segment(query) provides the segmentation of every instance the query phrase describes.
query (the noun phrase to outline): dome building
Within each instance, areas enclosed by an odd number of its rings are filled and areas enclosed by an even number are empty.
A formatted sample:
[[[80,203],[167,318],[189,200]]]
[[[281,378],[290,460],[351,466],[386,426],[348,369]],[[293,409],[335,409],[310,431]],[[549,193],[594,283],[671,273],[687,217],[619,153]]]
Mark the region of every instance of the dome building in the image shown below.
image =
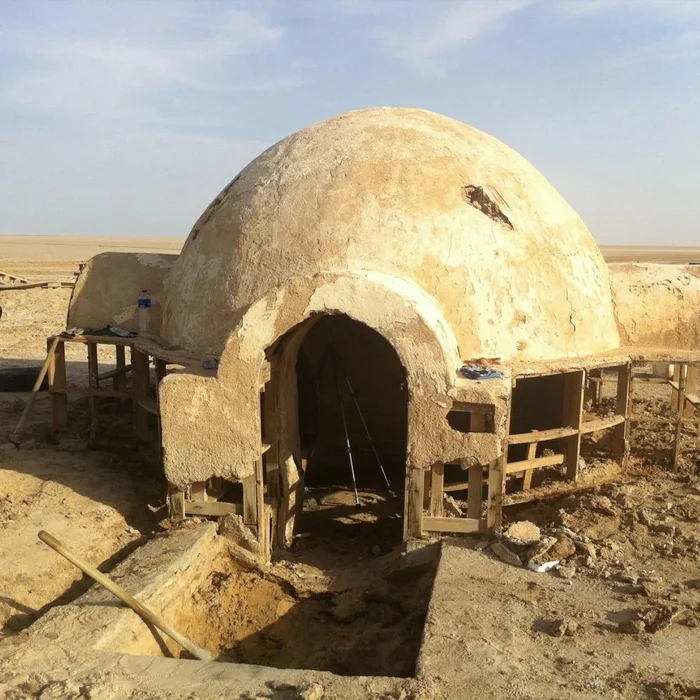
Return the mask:
[[[518,478],[526,490],[536,469],[561,466],[571,480],[577,478],[581,437],[586,431],[582,409],[587,380],[605,368],[617,375],[617,415],[598,428],[614,430],[615,458],[626,457],[630,354],[619,339],[641,338],[653,346],[653,333],[639,330],[629,265],[612,272],[582,220],[532,165],[497,139],[452,119],[418,109],[376,108],[343,114],[290,135],[257,157],[224,188],[195,224],[179,257],[99,255],[85,267],[70,306],[68,327],[116,323],[127,329],[135,325],[135,298],[153,277],[156,338],[134,349],[180,367],[159,377],[158,406],[165,474],[171,486],[171,506],[179,515],[241,513],[265,547],[289,544],[300,508],[303,479],[320,470],[347,469],[347,442],[360,443],[366,459],[355,459],[356,480],[402,492],[405,538],[432,532],[472,532],[498,529],[506,479]],[[107,295],[95,296],[97,271],[102,282],[117,265],[128,282]],[[464,517],[445,517],[444,489],[467,494]],[[240,503],[215,503],[227,485],[242,483]],[[490,372],[489,378],[468,378],[459,368],[474,361]],[[685,293],[700,296],[700,279],[695,275]],[[647,275],[650,284],[665,288],[663,278]]]

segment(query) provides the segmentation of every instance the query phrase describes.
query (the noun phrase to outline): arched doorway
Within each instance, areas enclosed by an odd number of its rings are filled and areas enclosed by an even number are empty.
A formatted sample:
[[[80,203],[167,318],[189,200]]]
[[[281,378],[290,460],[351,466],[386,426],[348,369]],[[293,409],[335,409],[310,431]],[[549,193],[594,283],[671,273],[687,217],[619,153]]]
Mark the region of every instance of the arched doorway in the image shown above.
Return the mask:
[[[287,465],[287,487],[282,489],[288,516],[296,517],[296,530],[325,531],[358,522],[365,530],[381,521],[389,539],[401,540],[402,506],[406,466],[407,426],[407,387],[406,372],[391,344],[377,331],[343,314],[314,316],[289,332],[274,352],[280,369],[280,420],[290,441],[294,441],[294,471]]]

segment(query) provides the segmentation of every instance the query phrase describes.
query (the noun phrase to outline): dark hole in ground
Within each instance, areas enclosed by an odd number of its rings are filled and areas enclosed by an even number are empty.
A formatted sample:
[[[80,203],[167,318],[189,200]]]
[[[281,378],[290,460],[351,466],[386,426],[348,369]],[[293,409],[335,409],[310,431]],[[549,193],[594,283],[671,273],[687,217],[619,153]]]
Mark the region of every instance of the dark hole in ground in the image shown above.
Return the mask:
[[[213,569],[202,586],[194,594],[187,616],[177,628],[210,651],[222,651],[234,662],[276,667],[324,670],[343,675],[373,675],[405,677],[413,676],[437,562],[414,563],[401,554],[401,520],[396,502],[377,492],[361,492],[362,508],[354,507],[354,494],[346,489],[317,489],[309,494],[300,532],[291,551],[282,553],[267,573],[240,569],[227,560]]]

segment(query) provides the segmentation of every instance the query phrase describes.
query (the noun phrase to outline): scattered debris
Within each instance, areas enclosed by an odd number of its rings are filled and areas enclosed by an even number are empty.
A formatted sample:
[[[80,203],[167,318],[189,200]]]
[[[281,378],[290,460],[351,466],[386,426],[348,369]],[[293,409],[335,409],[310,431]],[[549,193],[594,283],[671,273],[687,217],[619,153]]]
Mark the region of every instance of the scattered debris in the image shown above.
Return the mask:
[[[505,546],[501,541],[497,540],[491,546],[492,552],[500,559],[506,563],[518,567],[522,566],[522,562],[518,555]]]
[[[519,521],[510,525],[504,533],[504,538],[514,545],[530,545],[535,544],[540,541],[541,535],[540,528],[530,521]]]

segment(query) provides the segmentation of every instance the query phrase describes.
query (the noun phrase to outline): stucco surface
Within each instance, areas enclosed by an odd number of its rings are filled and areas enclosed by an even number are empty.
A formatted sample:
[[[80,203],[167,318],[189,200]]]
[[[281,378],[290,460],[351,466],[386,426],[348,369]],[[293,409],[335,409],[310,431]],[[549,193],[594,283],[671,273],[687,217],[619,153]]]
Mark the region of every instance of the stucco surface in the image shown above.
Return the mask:
[[[163,300],[163,281],[176,259],[177,255],[108,252],[97,255],[90,259],[76,282],[69,306],[67,322],[67,328],[98,329],[108,326],[116,326],[132,331],[138,331],[138,297],[143,289],[147,289],[152,299],[152,328],[155,335],[161,321]]]
[[[471,388],[453,386],[458,365],[454,337],[447,332],[441,311],[405,282],[372,274],[346,272],[291,280],[250,307],[231,332],[216,377],[206,377],[186,372],[172,373],[161,382],[159,389],[165,474],[169,482],[180,487],[215,476],[236,480],[251,474],[260,449],[259,379],[267,348],[299,324],[317,314],[343,313],[377,331],[392,345],[406,371],[409,392],[407,462],[412,467],[427,468],[437,461],[469,460],[471,464],[486,464],[500,455],[510,380],[471,383]],[[445,419],[455,400],[495,404],[495,434],[463,433],[453,430]],[[292,448],[291,439],[280,459],[287,459]],[[290,406],[281,410],[290,412],[294,396],[289,396]]]
[[[533,166],[497,139],[450,118],[416,109],[378,108],[344,114],[291,135],[256,158],[220,194],[195,225],[168,279],[163,331],[165,339],[197,352],[220,353],[246,308],[292,278],[345,270],[361,270],[411,282],[439,307],[461,357],[496,356],[506,359],[545,359],[611,350],[620,344],[611,304],[608,270],[594,240],[580,218]]]
[[[615,312],[621,338],[625,346],[687,351],[696,351],[700,349],[700,266],[652,264],[610,264]]]

